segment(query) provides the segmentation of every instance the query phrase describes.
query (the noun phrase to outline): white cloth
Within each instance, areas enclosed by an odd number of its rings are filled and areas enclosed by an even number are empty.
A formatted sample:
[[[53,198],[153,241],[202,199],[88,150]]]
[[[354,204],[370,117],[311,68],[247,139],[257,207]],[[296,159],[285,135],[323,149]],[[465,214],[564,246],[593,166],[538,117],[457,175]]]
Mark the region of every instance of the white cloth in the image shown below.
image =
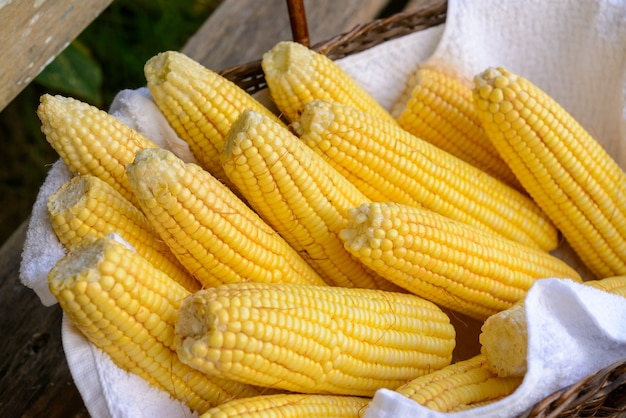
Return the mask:
[[[626,4],[623,0],[449,0],[446,23],[384,44],[340,60],[339,64],[388,109],[403,90],[406,78],[422,63],[444,66],[450,71],[469,80],[477,73],[490,66],[503,66],[531,80],[552,95],[590,131],[620,163],[626,162],[625,130]],[[509,417],[523,411],[550,393],[626,356],[625,337],[626,309],[624,300],[574,283],[548,279],[540,281],[529,293],[529,355],[527,376],[516,393],[495,404],[472,411],[449,415],[468,417]],[[189,416],[184,407],[136,377],[120,370],[101,352],[89,344],[66,319],[63,324],[64,347],[72,375],[92,417]],[[46,285],[47,270],[63,255],[63,249],[55,239],[45,213],[45,200],[70,175],[63,163],[59,162],[53,166],[34,205],[24,250],[20,276],[23,283],[33,289],[46,306],[55,302]],[[163,122],[144,89],[121,92],[110,111],[146,136],[186,158],[190,154]],[[367,418],[435,417],[440,415],[388,390],[379,390],[366,414]]]

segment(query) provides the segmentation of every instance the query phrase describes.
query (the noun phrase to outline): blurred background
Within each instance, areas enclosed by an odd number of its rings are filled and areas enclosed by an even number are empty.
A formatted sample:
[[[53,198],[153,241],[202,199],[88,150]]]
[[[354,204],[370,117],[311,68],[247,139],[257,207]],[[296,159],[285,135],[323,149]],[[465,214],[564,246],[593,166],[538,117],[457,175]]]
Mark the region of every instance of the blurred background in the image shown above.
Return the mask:
[[[106,110],[117,92],[125,88],[138,88],[146,85],[142,66],[152,55],[165,50],[179,50],[196,31],[219,4],[221,0],[114,0],[108,8],[94,21],[0,113],[0,139],[2,146],[2,163],[0,167],[0,193],[2,204],[0,211],[0,244],[4,243],[12,233],[29,215],[37,193],[50,167],[58,158],[41,133],[36,111],[40,96],[45,93],[58,94],[74,97]]]

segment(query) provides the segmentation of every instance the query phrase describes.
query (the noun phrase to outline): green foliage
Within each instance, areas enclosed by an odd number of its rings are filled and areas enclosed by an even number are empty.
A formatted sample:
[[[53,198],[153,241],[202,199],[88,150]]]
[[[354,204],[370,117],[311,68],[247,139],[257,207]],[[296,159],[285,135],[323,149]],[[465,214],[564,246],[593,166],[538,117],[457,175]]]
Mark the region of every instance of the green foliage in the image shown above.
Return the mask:
[[[126,88],[137,88],[146,85],[142,67],[147,59],[159,52],[172,49],[179,51],[217,6],[221,0],[114,0],[108,8],[73,42],[24,90],[0,114],[0,138],[5,164],[0,165],[0,195],[4,204],[0,216],[0,243],[4,242],[20,223],[28,217],[37,193],[51,164],[59,158],[41,134],[36,111],[40,96],[45,93],[58,94],[75,97],[106,110],[117,92]]]
[[[87,47],[80,41],[74,41],[49,65],[37,76],[35,82],[40,84],[47,89],[57,91],[60,93],[96,104],[102,105],[102,95],[101,91],[103,76],[102,69],[99,63],[93,58],[91,53]]]

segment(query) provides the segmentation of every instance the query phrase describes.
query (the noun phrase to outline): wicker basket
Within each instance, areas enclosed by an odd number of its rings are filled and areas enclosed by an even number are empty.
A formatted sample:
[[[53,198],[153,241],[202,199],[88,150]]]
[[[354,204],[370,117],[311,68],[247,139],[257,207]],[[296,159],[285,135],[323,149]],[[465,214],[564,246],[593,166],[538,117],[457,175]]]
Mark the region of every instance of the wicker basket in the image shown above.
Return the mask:
[[[626,358],[592,374],[572,385],[554,393],[535,405],[532,409],[523,415],[523,417],[607,417],[626,416]],[[408,13],[398,13],[386,18],[376,20],[356,27],[350,31],[312,46],[311,48],[322,53],[335,60],[363,51],[387,41],[444,23],[446,18],[447,4],[445,0],[441,0],[436,4]],[[222,70],[221,74],[250,93],[254,93],[267,88],[261,66],[262,61],[258,60]],[[290,17],[294,36],[298,33],[306,33],[306,28],[293,28],[294,24],[306,24],[305,16],[292,16],[291,12],[303,13],[302,8],[292,8],[292,2],[288,2],[290,7]]]

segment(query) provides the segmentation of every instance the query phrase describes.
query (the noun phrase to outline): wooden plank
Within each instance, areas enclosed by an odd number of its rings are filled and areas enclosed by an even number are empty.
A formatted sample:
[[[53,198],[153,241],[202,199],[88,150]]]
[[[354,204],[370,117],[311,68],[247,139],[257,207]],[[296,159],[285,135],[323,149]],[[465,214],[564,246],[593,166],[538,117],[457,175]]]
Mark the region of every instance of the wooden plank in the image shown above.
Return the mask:
[[[0,2],[0,37],[3,41],[0,45],[0,54],[4,63],[0,67],[0,111],[27,85],[90,23],[110,4],[112,0],[93,0],[89,1],[73,0],[5,0]]]
[[[292,36],[286,0],[265,0],[261,2],[254,0],[225,0],[216,10],[212,16],[187,43],[182,50],[212,70],[219,71],[232,66],[260,59],[263,54],[281,40],[291,40]],[[304,3],[311,45],[351,29],[357,25],[371,21],[387,6],[388,0],[370,0],[366,2],[359,0],[305,0]]]
[[[25,221],[0,249],[0,304],[2,311],[0,318],[0,329],[2,333],[0,340],[0,371],[0,416],[5,417],[44,416],[54,418],[77,417],[87,417],[88,413],[75,386],[68,368],[61,342],[61,324],[62,314],[60,306],[44,307],[34,292],[20,283],[18,278],[19,268],[27,224]]]

